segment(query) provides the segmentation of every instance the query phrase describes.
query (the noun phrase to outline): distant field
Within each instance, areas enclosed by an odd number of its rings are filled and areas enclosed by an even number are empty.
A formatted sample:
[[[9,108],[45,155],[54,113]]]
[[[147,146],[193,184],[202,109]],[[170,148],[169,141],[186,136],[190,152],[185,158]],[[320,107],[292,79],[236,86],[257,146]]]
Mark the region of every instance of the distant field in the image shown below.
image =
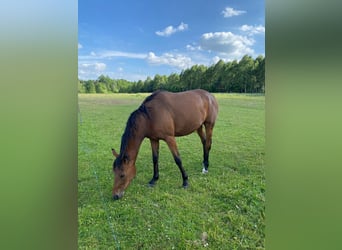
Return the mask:
[[[149,140],[145,139],[141,146],[137,161],[137,175],[128,188],[120,201],[111,200],[113,181],[112,165],[113,159],[111,148],[120,149],[121,136],[130,113],[138,107],[148,94],[79,94],[78,157],[78,239],[79,249],[216,249],[265,249],[265,116],[265,97],[239,94],[215,94],[219,103],[219,113],[213,136],[213,142],[210,158],[209,174],[201,174],[202,166],[202,146],[196,133],[176,139],[184,166],[189,176],[189,189],[181,188],[182,180],[181,175],[165,142],[161,142],[159,159],[160,177],[154,188],[149,188],[147,184],[153,173],[151,152]]]

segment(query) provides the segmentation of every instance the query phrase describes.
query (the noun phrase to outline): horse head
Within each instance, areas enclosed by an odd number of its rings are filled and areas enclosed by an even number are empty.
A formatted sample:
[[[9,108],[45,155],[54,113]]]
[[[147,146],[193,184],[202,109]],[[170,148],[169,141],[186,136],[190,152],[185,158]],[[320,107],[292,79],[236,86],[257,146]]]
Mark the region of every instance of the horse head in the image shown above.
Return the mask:
[[[112,152],[115,157],[115,159],[113,163],[113,171],[115,176],[114,180],[113,193],[112,191],[113,199],[117,200],[123,196],[125,190],[135,176],[136,174],[136,169],[134,161],[127,156],[128,155],[118,155],[114,149],[112,149]]]

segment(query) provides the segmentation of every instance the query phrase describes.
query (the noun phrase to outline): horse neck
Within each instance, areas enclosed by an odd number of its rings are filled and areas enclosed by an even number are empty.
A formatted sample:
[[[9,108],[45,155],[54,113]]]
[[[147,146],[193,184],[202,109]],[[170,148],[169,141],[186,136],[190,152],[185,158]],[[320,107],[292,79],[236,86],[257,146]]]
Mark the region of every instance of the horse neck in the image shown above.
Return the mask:
[[[138,126],[134,129],[134,133],[130,135],[127,139],[127,144],[126,148],[124,152],[120,152],[126,155],[132,160],[135,162],[140,148],[142,142],[145,137],[146,125],[146,120],[144,117],[140,116],[136,118],[139,119]]]

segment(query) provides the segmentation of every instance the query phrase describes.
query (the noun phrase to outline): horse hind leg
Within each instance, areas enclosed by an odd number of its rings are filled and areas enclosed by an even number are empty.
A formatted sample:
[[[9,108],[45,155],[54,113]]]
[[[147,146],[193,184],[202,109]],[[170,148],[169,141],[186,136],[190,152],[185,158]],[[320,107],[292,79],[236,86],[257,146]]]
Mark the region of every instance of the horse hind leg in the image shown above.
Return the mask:
[[[202,173],[207,173],[208,171],[208,151],[206,149],[206,134],[205,134],[203,129],[203,125],[197,129],[197,132],[201,140],[203,148],[203,160],[202,164],[203,166]]]
[[[212,141],[212,134],[214,125],[212,124],[206,123],[205,126],[205,132],[206,130],[205,137],[206,137],[205,142],[203,145],[204,156],[202,157],[204,158],[203,162],[203,166],[202,173],[208,173],[209,161],[209,153],[211,149]]]

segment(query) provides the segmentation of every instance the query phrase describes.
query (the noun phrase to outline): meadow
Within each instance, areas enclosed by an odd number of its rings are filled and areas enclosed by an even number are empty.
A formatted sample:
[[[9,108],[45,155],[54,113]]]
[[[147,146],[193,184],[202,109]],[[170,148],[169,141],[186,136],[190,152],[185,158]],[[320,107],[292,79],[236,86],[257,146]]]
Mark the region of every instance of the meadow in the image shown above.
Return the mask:
[[[202,146],[197,133],[177,138],[178,147],[186,171],[189,176],[189,187],[183,190],[181,175],[165,142],[161,141],[159,162],[160,176],[156,186],[150,189],[147,184],[153,173],[151,150],[149,140],[145,139],[141,146],[136,164],[138,173],[127,189],[123,198],[117,201],[112,201],[113,174],[112,170],[113,156],[110,148],[120,149],[121,136],[130,113],[138,107],[148,94],[79,94],[78,147],[78,241],[79,249],[237,249],[265,249],[265,97],[261,95],[227,94],[214,94],[219,104],[219,112],[213,135],[213,142],[209,162],[209,174],[202,174]]]

